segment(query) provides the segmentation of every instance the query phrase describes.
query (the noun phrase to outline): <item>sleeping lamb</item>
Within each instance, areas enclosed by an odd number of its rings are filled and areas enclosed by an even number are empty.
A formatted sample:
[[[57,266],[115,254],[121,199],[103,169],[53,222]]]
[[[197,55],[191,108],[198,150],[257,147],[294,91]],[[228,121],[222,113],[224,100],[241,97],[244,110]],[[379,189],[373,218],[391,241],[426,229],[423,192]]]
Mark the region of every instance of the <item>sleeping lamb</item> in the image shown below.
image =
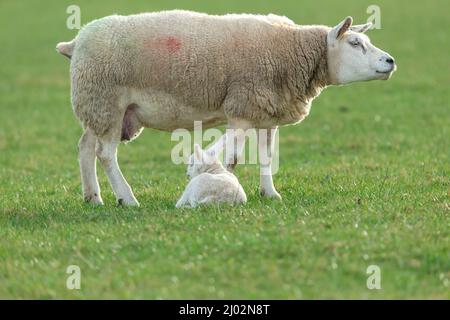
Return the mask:
[[[190,207],[195,207],[199,205],[210,204],[215,204],[226,203],[232,205],[246,203],[247,199],[246,195],[243,189],[235,175],[224,168],[214,153],[203,151],[199,145],[195,143],[194,148],[194,153],[188,165],[188,175],[191,179],[185,190],[176,205],[177,209],[183,206]]]
[[[273,152],[273,136],[278,126],[298,123],[308,115],[312,101],[326,86],[378,79],[387,80],[396,68],[394,60],[390,55],[374,46],[364,33],[371,24],[352,26],[352,18],[348,17],[333,28],[322,26],[298,26],[286,17],[237,14],[218,16],[177,10],[124,16],[110,16],[93,21],[82,28],[74,40],[56,45],[58,52],[70,58],[71,100],[74,111],[85,130],[78,145],[84,199],[95,204],[103,204],[96,174],[96,157],[98,157],[109,179],[118,202],[125,205],[139,205],[117,162],[117,147],[120,142],[132,140],[146,127],[168,131],[180,128],[192,129],[195,120],[202,121],[204,128],[227,123],[230,129],[227,134],[238,141],[238,146],[226,154],[229,159],[225,159],[231,170],[242,149],[239,133],[251,128],[268,130],[266,136],[259,135],[259,153],[269,154],[269,161],[260,167],[260,191],[263,196],[281,198],[273,186],[270,157]],[[224,147],[221,143],[215,146],[215,152]]]

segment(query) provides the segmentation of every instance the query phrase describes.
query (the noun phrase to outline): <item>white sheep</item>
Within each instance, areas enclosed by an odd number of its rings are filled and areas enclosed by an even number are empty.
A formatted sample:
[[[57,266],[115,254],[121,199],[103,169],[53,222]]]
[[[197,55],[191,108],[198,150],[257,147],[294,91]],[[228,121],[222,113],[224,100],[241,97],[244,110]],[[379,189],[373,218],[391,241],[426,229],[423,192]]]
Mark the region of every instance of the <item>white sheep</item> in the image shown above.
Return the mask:
[[[74,111],[85,129],[79,143],[79,157],[84,197],[87,202],[101,204],[102,200],[96,174],[96,155],[106,172],[118,201],[126,205],[139,205],[122,174],[117,161],[117,147],[120,142],[133,139],[146,127],[169,131],[179,128],[192,129],[195,120],[203,122],[203,128],[228,123],[230,129],[264,129],[298,123],[308,115],[312,101],[326,86],[377,79],[388,79],[395,69],[395,64],[391,56],[372,45],[364,33],[371,24],[351,27],[353,18],[349,17],[333,28],[322,26],[298,26],[285,17],[234,14],[219,16],[178,10],[125,16],[110,16],[88,23],[72,41],[58,44],[57,50],[71,59],[71,99]],[[263,196],[281,198],[273,185],[270,162],[260,168],[260,191]],[[259,143],[259,150],[271,155],[273,150],[273,134],[269,133]],[[239,154],[225,153],[231,157],[226,163],[231,163]],[[220,151],[222,142],[214,147]],[[243,149],[238,145],[236,153]],[[236,136],[238,143],[244,142]]]
[[[199,145],[195,143],[193,156],[189,163],[187,173],[191,179],[181,197],[176,204],[177,209],[183,206],[191,207],[195,207],[199,205],[210,204],[215,204],[226,203],[232,205],[246,203],[247,199],[246,195],[243,189],[235,175],[224,168],[214,153],[203,151]]]

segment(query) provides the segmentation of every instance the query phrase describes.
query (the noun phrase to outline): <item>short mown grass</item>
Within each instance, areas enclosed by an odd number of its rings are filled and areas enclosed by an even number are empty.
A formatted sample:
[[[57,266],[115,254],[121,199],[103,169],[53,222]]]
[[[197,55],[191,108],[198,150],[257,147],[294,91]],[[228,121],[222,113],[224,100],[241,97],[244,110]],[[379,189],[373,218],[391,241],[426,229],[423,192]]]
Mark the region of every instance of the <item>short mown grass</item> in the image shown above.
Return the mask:
[[[1,1],[0,6],[0,40],[0,298],[289,298],[368,298],[449,298],[450,257],[449,252],[449,82],[448,1],[431,0],[426,3],[409,1],[377,1],[382,13],[382,29],[371,32],[372,41],[396,57],[399,69],[390,81],[365,83],[326,89],[313,105],[311,115],[301,125],[282,128],[280,132],[280,169],[274,178],[284,202],[261,199],[258,194],[258,168],[250,165],[239,167],[236,172],[248,194],[248,204],[241,207],[212,207],[193,210],[175,210],[174,205],[186,184],[185,168],[171,163],[170,150],[175,144],[168,134],[147,129],[138,140],[119,149],[121,166],[142,205],[139,209],[118,208],[103,172],[99,169],[105,207],[93,207],[82,202],[76,147],[81,130],[71,110],[69,99],[68,61],[54,51],[55,43],[72,39],[77,32],[65,28],[66,7],[74,1]],[[114,13],[124,14],[174,8],[183,8],[215,13],[235,12],[272,13],[287,15],[298,23],[335,24],[350,14],[361,24],[367,18],[366,9],[373,1],[233,1],[224,2],[190,1],[76,2],[81,8],[83,22]],[[70,265],[81,266],[81,290],[68,290],[66,268]],[[368,290],[366,268],[375,264],[381,268],[381,290]]]

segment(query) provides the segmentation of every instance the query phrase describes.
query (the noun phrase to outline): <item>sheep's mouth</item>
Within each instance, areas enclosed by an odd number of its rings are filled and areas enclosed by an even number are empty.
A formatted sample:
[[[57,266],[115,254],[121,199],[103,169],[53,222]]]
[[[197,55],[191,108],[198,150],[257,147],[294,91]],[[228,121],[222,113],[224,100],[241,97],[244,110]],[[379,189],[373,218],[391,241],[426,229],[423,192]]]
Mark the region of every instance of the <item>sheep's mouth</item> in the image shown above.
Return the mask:
[[[384,74],[388,74],[394,71],[393,70],[392,68],[391,70],[385,71],[380,71],[376,70],[376,73]]]
[[[396,65],[392,66],[389,70],[384,71],[376,70],[376,73],[383,74],[389,74],[393,73],[396,69]]]
[[[378,78],[382,80],[386,80],[390,79],[390,78],[396,69],[395,65],[394,67],[389,70],[383,71],[376,70],[376,74],[378,74]]]

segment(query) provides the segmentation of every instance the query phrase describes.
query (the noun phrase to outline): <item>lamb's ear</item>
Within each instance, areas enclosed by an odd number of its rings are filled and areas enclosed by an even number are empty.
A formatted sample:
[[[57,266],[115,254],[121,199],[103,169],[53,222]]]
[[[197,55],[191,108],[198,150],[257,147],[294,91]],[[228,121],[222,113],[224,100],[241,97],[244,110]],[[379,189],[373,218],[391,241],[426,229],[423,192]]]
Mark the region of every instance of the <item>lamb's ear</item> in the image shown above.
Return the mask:
[[[202,160],[202,156],[203,152],[199,144],[194,144],[194,159],[199,162],[203,161]]]
[[[205,153],[209,156],[213,158],[216,158],[217,156],[216,152],[213,150],[206,150]]]
[[[358,25],[351,26],[350,29],[352,31],[360,33],[364,33],[369,30],[372,26],[373,25],[372,22],[369,22],[369,23]]]
[[[330,40],[337,40],[351,27],[353,20],[350,16],[346,18],[336,26],[330,31],[329,36]]]

